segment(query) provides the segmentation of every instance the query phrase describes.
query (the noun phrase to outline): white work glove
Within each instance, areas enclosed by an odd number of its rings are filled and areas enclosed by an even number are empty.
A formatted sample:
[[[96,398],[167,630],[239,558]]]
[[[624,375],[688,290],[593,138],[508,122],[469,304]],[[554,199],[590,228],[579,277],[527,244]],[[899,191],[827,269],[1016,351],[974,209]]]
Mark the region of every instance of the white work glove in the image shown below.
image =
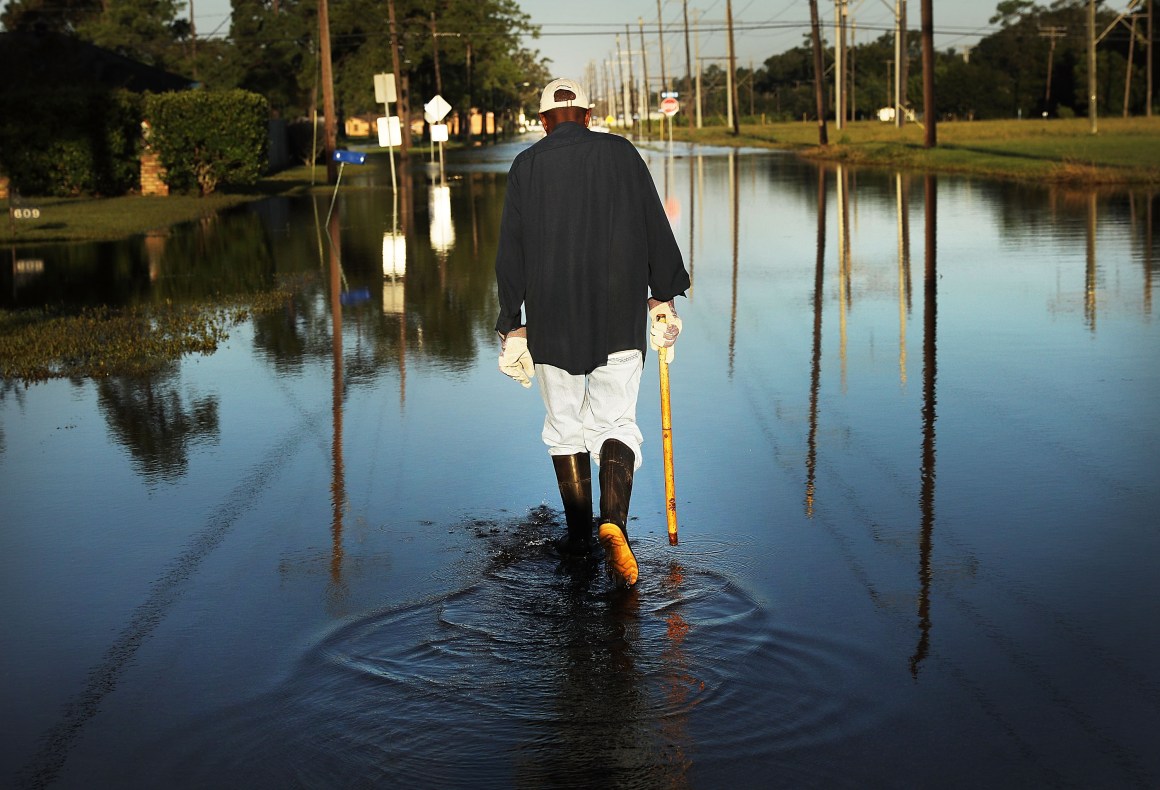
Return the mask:
[[[663,355],[666,363],[671,363],[675,356],[675,349],[674,345],[682,327],[682,323],[676,312],[672,300],[668,302],[663,302],[649,309],[650,325],[650,348]]]
[[[500,357],[498,362],[500,371],[520,383],[524,387],[529,389],[532,385],[531,379],[535,374],[533,360],[527,346],[527,338],[519,336],[509,336],[504,340]]]

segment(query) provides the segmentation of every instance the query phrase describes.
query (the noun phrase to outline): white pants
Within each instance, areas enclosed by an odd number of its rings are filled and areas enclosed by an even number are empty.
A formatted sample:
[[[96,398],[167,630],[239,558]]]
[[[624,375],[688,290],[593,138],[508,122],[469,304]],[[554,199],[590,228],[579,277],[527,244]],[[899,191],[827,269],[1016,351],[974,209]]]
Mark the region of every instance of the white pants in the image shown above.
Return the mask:
[[[609,355],[607,363],[586,375],[573,375],[552,365],[536,364],[536,373],[546,410],[542,439],[548,445],[550,455],[569,455],[588,451],[599,465],[599,451],[606,439],[616,438],[634,451],[635,468],[639,468],[642,460],[640,447],[643,437],[636,423],[636,411],[639,387],[644,360],[638,350],[628,350]]]

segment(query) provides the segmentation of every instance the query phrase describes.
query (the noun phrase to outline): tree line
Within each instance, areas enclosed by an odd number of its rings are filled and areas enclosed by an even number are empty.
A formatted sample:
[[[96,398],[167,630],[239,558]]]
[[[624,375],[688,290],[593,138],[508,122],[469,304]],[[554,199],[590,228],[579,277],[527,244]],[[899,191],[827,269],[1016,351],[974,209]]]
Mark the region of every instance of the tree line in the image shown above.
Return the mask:
[[[1047,117],[1070,117],[1087,113],[1088,36],[1087,17],[1088,0],[1056,0],[1045,6],[1029,0],[1002,0],[989,21],[999,29],[968,49],[939,51],[934,59],[939,118],[953,120]],[[1097,3],[1096,36],[1108,31],[1097,46],[1097,105],[1101,113],[1143,114],[1147,106],[1146,27],[1142,13],[1136,20],[1134,45],[1129,17],[1116,24],[1118,14]],[[741,113],[784,120],[816,117],[811,43],[807,34],[800,45],[765,60],[761,67],[737,70]],[[847,50],[850,77],[844,93],[854,119],[874,118],[879,108],[893,107],[894,36],[890,33]],[[906,105],[921,115],[923,102],[920,33],[911,29],[906,36]],[[708,93],[707,112],[724,114],[724,88]],[[724,85],[725,73],[713,65],[704,76],[705,85]],[[827,67],[834,62],[833,46],[826,50]],[[833,115],[833,86],[828,88],[831,119]]]
[[[70,33],[125,56],[178,73],[210,89],[242,88],[264,95],[276,117],[307,117],[320,105],[318,0],[233,0],[228,35],[199,38],[184,12],[183,0],[10,0],[0,20],[8,31],[47,30]],[[976,119],[1079,115],[1087,112],[1087,0],[1052,0],[1047,6],[1030,0],[1000,0],[990,21],[999,28],[969,49],[940,51],[935,56],[938,113],[944,119]],[[514,0],[395,0],[401,69],[408,78],[413,117],[426,99],[438,93],[459,111],[475,106],[501,111],[534,108],[537,88],[550,78],[545,59],[521,43],[540,32]],[[392,70],[390,28],[383,0],[330,0],[329,15],[336,103],[340,116],[380,112],[373,95],[373,74]],[[800,45],[767,58],[760,66],[737,69],[739,113],[744,117],[780,120],[815,118],[812,51],[807,30]],[[1146,26],[1114,23],[1118,15],[1099,0],[1096,30],[1108,31],[1097,47],[1097,101],[1101,112],[1141,114],[1147,106]],[[892,106],[893,33],[848,48],[849,81],[843,92],[852,118],[874,118],[879,108]],[[922,114],[921,34],[913,29],[905,34],[906,106]],[[726,71],[716,62],[703,70],[703,110],[708,119],[725,116]],[[832,45],[826,49],[827,68],[835,61]],[[833,118],[833,89],[829,89],[830,114]]]
[[[0,20],[9,32],[47,31],[70,34],[126,57],[179,74],[208,89],[245,89],[265,96],[275,117],[309,117],[321,104],[319,28],[319,0],[232,0],[228,35],[199,36],[184,13],[186,3],[181,0],[10,0]],[[537,86],[547,82],[547,69],[538,52],[522,45],[523,36],[536,37],[539,31],[514,0],[395,0],[401,70],[408,78],[413,112],[437,92],[456,108],[514,109],[530,103]],[[391,37],[386,6],[381,0],[333,0],[328,5],[336,105],[341,116],[382,111],[375,103],[373,75],[392,70]]]

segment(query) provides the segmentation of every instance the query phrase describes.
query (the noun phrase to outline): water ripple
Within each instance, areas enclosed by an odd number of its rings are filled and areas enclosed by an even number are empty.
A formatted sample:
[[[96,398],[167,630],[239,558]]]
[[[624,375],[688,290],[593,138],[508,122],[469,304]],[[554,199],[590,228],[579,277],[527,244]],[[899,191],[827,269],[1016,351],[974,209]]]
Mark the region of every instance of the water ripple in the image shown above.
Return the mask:
[[[873,726],[884,713],[871,705],[857,706],[834,688],[865,687],[876,662],[852,643],[799,633],[778,624],[776,616],[689,550],[641,548],[642,580],[632,591],[616,590],[595,567],[563,569],[549,539],[555,515],[540,513],[506,534],[488,535],[490,560],[474,581],[453,594],[366,616],[333,632],[306,655],[296,673],[273,693],[205,726],[237,752],[226,766],[184,761],[182,783],[229,780],[250,786],[418,783],[427,786],[500,785],[682,787],[710,777],[758,780],[773,766],[796,783],[838,785],[843,781],[794,756]]]

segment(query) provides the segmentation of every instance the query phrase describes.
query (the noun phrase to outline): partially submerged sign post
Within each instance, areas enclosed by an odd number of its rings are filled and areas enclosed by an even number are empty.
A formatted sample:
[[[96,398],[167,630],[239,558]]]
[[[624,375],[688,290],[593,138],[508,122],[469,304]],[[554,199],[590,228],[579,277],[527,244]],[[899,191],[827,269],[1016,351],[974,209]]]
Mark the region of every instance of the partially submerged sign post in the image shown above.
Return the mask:
[[[346,164],[350,164],[361,165],[365,163],[366,157],[366,153],[342,149],[336,149],[333,154],[333,160],[339,163],[339,167],[332,199],[327,215],[325,225],[329,228],[329,223],[337,195],[343,171]]]
[[[660,111],[668,118],[669,132],[669,156],[671,162],[672,154],[672,143],[673,117],[679,110],[680,106],[677,98],[673,95],[668,95],[660,102]]]
[[[378,73],[373,77],[376,101],[385,105],[385,116],[378,119],[379,146],[389,148],[389,152],[394,210],[393,227],[397,231],[398,217],[398,191],[394,152],[394,147],[402,145],[402,131],[399,117],[390,115],[389,105],[397,101],[395,78],[394,73]]]
[[[440,184],[444,182],[443,143],[448,140],[448,128],[442,122],[453,107],[440,95],[436,94],[431,100],[424,105],[424,113],[429,122],[432,143],[439,143]]]

